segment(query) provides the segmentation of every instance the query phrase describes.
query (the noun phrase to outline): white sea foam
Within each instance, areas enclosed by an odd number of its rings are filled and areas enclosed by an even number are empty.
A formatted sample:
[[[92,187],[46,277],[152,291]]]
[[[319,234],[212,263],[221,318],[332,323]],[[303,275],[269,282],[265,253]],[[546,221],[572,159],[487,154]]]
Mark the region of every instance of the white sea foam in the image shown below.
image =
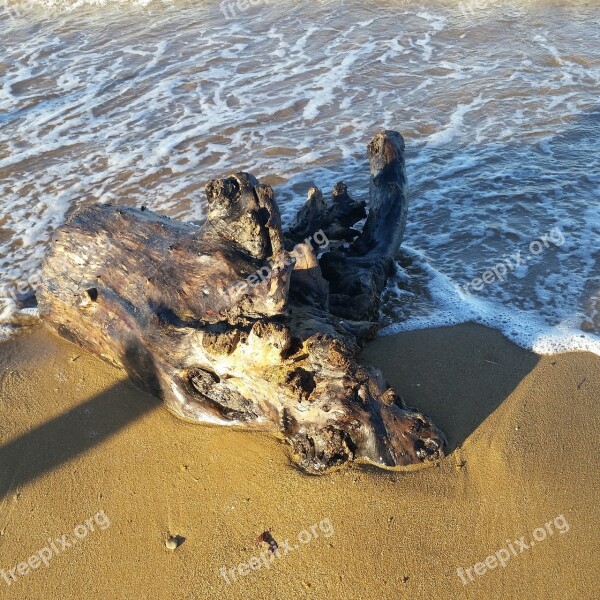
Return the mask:
[[[537,7],[543,18],[520,3],[475,3],[472,15],[442,4],[327,2],[290,3],[280,0],[258,3],[227,18],[219,6],[210,3],[83,0],[41,0],[31,3],[7,1],[22,12],[0,24],[0,285],[10,298],[0,301],[0,327],[34,315],[21,312],[9,296],[19,284],[28,294],[52,233],[77,207],[96,201],[148,206],[177,218],[198,221],[204,213],[203,185],[210,179],[243,169],[274,183],[284,221],[288,222],[314,182],[328,192],[336,181],[346,180],[352,193],[364,198],[369,184],[364,144],[381,127],[399,129],[405,137],[412,198],[401,271],[384,294],[385,332],[473,321],[495,327],[517,343],[541,353],[585,349],[598,353],[600,306],[600,113],[596,104],[600,73],[600,35],[592,6]],[[454,290],[556,226],[564,232],[565,244],[551,248],[505,278],[464,299]]]
[[[479,323],[498,330],[516,344],[540,354],[553,354],[576,351],[588,351],[600,355],[600,336],[582,332],[577,318],[568,318],[554,325],[550,325],[548,321],[528,311],[519,310],[513,306],[504,306],[500,303],[462,294],[457,291],[453,282],[445,275],[432,268],[423,257],[413,250],[404,249],[419,261],[419,266],[427,276],[428,295],[434,306],[426,316],[410,316],[399,322],[389,324],[380,331],[384,335],[390,335],[405,331],[449,326],[469,322]]]

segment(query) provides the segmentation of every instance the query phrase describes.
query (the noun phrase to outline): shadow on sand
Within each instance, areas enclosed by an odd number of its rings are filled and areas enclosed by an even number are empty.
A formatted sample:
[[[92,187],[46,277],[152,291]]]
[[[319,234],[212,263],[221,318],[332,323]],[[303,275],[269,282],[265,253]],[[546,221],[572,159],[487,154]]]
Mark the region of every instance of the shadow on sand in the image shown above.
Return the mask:
[[[13,490],[34,480],[93,448],[112,436],[128,425],[161,405],[161,401],[139,391],[129,382],[118,383],[81,404],[54,418],[0,447],[0,500]]]
[[[435,424],[443,430],[447,436],[450,452],[461,446],[489,415],[496,410],[519,384],[534,368],[540,359],[536,355],[518,347],[497,332],[476,324],[466,324],[458,327],[441,328],[436,330],[436,346],[432,348],[432,330],[403,333],[401,344],[396,336],[380,337],[374,340],[361,355],[362,360],[379,367],[390,385],[401,395],[409,407],[414,407],[430,416]]]

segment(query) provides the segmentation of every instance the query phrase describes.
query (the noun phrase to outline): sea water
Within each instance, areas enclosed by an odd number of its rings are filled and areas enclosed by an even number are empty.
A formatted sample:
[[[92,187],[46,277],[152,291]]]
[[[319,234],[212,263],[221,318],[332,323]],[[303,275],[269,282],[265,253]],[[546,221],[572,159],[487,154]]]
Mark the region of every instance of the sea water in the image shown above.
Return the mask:
[[[599,2],[403,2],[346,0],[185,2],[66,0],[0,0],[0,289],[0,322],[6,335],[22,315],[35,318],[35,306],[22,302],[38,285],[39,268],[52,233],[79,207],[96,201],[147,207],[178,219],[201,222],[205,209],[204,186],[209,179],[245,169],[273,187],[286,222],[303,202],[313,183],[329,194],[336,181],[344,180],[355,197],[367,199],[369,174],[365,146],[378,128],[398,129],[404,137],[412,205],[397,270],[384,295],[382,333],[475,321],[495,328],[520,345],[542,354],[581,349],[600,354],[600,6]]]

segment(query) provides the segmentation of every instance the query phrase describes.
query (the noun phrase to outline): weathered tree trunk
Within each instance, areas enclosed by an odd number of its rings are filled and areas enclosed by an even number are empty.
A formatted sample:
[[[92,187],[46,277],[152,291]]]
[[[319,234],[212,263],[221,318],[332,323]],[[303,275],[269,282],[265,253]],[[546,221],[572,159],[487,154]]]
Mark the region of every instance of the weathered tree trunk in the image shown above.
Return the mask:
[[[207,184],[208,218],[202,227],[180,223],[142,209],[97,205],[83,209],[57,232],[43,267],[44,281],[37,294],[41,315],[58,333],[127,371],[136,384],[163,399],[170,410],[186,420],[274,432],[291,444],[293,461],[308,473],[321,473],[355,459],[383,466],[400,466],[440,457],[445,446],[444,436],[424,415],[407,408],[376,369],[364,367],[357,361],[360,345],[375,334],[380,295],[392,270],[405,225],[408,200],[402,136],[386,130],[375,135],[368,148],[372,174],[369,213],[361,234],[352,226],[366,215],[364,205],[349,198],[345,184],[336,185],[332,206],[326,204],[320,191],[312,187],[308,200],[287,235],[282,232],[279,213],[271,188],[245,172]]]

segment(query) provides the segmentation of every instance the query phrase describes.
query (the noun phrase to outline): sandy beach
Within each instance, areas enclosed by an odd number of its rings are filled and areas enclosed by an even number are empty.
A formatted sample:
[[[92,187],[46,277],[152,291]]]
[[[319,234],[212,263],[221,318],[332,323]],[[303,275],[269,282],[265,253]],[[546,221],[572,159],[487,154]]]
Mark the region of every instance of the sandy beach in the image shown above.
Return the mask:
[[[579,352],[542,358],[512,345],[497,332],[473,324],[377,338],[364,352],[364,359],[382,368],[390,383],[411,403],[430,414],[448,436],[451,453],[437,464],[409,472],[391,472],[357,466],[321,477],[306,476],[291,466],[284,445],[269,436],[183,423],[175,418],[154,399],[133,387],[121,372],[42,329],[0,345],[0,537],[1,598],[130,599],[304,598],[311,599],[484,598],[588,599],[600,596],[598,516],[600,357]],[[271,553],[257,538],[269,529],[279,549]],[[173,551],[164,545],[168,535],[178,538],[180,545]]]
[[[319,0],[307,3],[272,0],[0,0],[0,595],[5,600],[600,600],[600,450],[600,28],[597,2]],[[357,358],[358,347],[375,332],[376,321],[381,333]]]

